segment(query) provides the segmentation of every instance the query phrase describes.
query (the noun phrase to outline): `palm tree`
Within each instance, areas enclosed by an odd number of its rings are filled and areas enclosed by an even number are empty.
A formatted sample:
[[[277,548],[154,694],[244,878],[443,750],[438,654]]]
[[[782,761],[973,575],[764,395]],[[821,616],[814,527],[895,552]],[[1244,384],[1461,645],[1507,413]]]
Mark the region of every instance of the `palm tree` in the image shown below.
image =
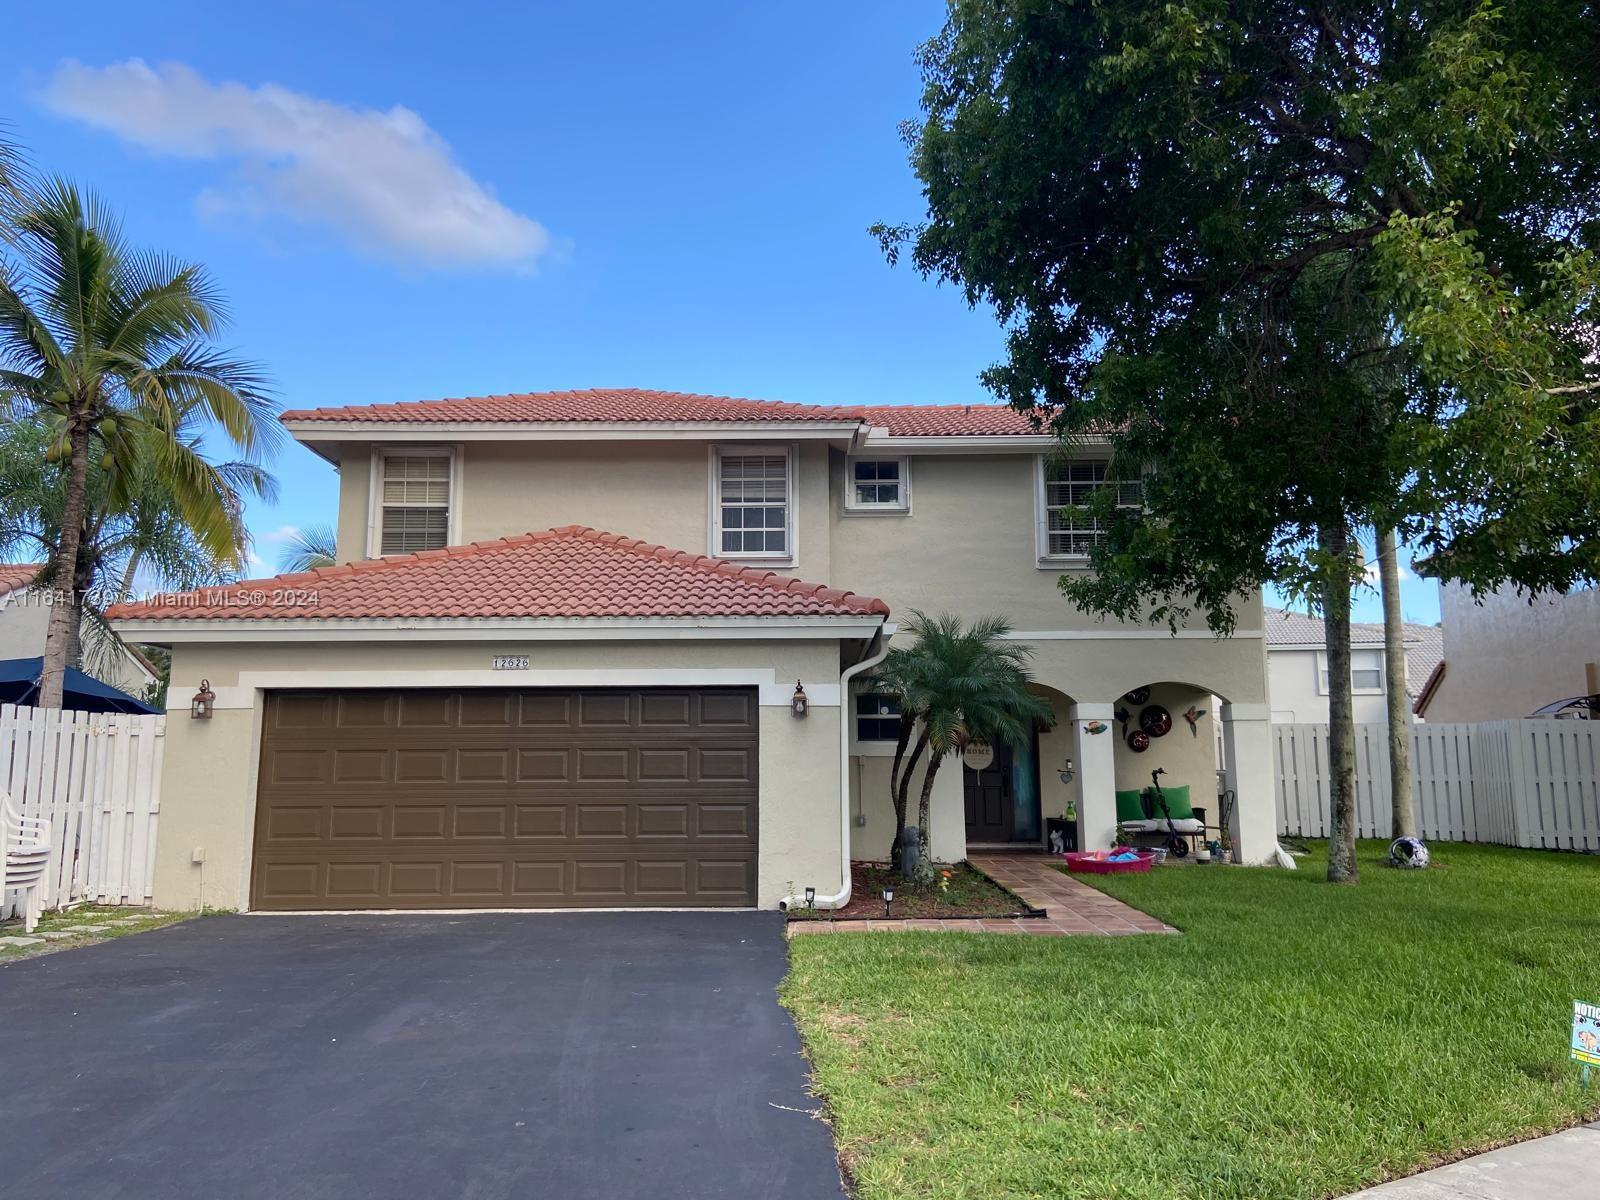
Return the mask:
[[[336,534],[332,525],[318,524],[295,530],[288,539],[278,568],[285,573],[299,573],[335,565],[337,561]]]
[[[100,678],[113,678],[106,671],[123,654],[121,640],[99,614],[106,605],[127,600],[140,574],[161,588],[184,590],[230,581],[246,548],[241,524],[234,553],[219,561],[193,536],[169,491],[151,467],[154,457],[142,459],[128,504],[115,510],[108,502],[106,473],[99,461],[90,461],[86,509],[91,515],[80,544],[77,577],[84,600],[79,642],[69,652],[68,663]],[[29,419],[0,426],[0,558],[29,562],[49,557],[60,540],[64,496],[62,463],[49,461],[48,453],[58,439],[48,421]],[[217,466],[234,494],[229,502],[238,510],[244,494],[275,498],[276,482],[258,468],[246,463],[224,463]]]
[[[917,639],[913,647],[892,650],[879,671],[875,685],[896,696],[901,705],[901,727],[890,781],[896,813],[896,847],[905,827],[911,783],[919,761],[926,757],[919,795],[918,820],[920,829],[927,830],[933,786],[944,757],[970,744],[1023,743],[1038,722],[1048,722],[1054,714],[1046,701],[1028,691],[1027,648],[1005,639],[1012,627],[1003,617],[982,618],[967,627],[957,615],[945,614],[933,618],[914,610],[903,629]]]
[[[39,698],[40,707],[60,707],[64,669],[76,641],[83,600],[84,566],[79,557],[96,515],[90,508],[90,464],[104,471],[106,504],[111,511],[126,510],[140,481],[153,471],[199,546],[220,562],[236,555],[240,537],[237,498],[222,469],[207,461],[192,433],[197,421],[216,428],[253,463],[279,434],[261,370],[212,346],[225,318],[221,299],[201,268],[128,247],[114,218],[98,201],[62,179],[24,187],[17,203],[7,206],[7,256],[0,270],[0,419],[40,418],[55,434],[48,457],[62,466],[60,534],[42,578],[53,590]]]

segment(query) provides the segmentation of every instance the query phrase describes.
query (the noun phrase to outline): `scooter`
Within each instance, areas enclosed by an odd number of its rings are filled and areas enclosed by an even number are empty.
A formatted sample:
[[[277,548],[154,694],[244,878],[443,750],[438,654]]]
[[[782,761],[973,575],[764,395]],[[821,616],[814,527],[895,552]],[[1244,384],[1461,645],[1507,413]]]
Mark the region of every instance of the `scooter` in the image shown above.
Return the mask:
[[[1152,819],[1158,816],[1166,820],[1170,836],[1167,842],[1167,848],[1170,855],[1175,858],[1185,858],[1189,852],[1189,843],[1187,837],[1179,833],[1173,821],[1158,778],[1166,772],[1165,768],[1157,768],[1151,771],[1152,787],[1156,807],[1152,814]]]

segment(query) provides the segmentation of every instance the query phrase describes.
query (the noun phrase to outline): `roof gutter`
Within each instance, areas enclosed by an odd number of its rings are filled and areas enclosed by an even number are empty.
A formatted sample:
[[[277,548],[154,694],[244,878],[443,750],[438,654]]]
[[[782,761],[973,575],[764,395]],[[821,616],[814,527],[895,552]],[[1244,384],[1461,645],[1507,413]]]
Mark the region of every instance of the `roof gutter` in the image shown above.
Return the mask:
[[[849,903],[852,893],[852,881],[850,847],[850,736],[852,709],[849,699],[849,684],[851,680],[878,665],[887,657],[895,626],[884,622],[870,644],[868,657],[845,669],[840,678],[840,713],[839,797],[841,852],[841,890],[830,896],[814,896],[813,905],[826,911],[842,908]],[[789,895],[779,902],[780,911],[806,904],[804,895]]]

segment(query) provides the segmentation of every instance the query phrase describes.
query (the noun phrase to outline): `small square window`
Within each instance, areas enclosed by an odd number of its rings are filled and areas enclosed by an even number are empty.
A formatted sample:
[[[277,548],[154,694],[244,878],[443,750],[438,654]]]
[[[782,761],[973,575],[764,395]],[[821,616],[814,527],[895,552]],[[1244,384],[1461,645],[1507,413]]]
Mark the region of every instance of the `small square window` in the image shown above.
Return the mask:
[[[848,474],[845,507],[851,510],[872,510],[907,511],[909,507],[909,475],[907,461],[903,459],[850,459],[848,465]]]
[[[898,741],[900,729],[900,709],[898,699],[891,695],[875,693],[857,694],[855,708],[858,741]]]

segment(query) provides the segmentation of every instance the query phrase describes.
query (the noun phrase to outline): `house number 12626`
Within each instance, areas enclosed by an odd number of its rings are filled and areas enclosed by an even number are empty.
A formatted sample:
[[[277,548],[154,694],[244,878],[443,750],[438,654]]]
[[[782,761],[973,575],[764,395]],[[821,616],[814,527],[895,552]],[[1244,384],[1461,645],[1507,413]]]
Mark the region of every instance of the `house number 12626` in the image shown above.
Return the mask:
[[[524,670],[529,669],[529,658],[525,655],[505,655],[503,656],[494,656],[492,660],[492,669],[497,671]]]

